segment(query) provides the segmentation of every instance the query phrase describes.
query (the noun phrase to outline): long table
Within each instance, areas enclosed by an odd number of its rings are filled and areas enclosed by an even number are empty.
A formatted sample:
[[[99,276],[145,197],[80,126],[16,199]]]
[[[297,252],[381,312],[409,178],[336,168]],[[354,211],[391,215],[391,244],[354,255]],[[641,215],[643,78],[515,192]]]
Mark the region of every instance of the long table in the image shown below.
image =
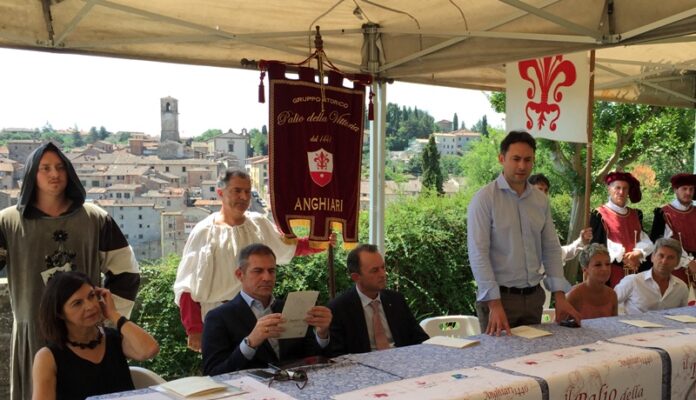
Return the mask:
[[[565,328],[552,323],[538,326],[554,335],[533,339],[526,339],[514,336],[495,337],[484,335],[470,337],[481,342],[477,346],[461,349],[430,345],[418,345],[362,354],[356,354],[340,357],[335,364],[308,370],[309,382],[302,391],[292,382],[277,382],[272,386],[298,399],[326,400],[337,394],[385,383],[436,373],[479,366],[504,371],[492,364],[499,362],[528,355],[610,340],[617,337],[647,332],[695,327],[696,324],[687,324],[665,318],[665,315],[690,315],[696,317],[696,307],[685,307],[636,315],[584,320],[581,328]],[[670,357],[666,351],[652,349],[662,359],[662,399],[670,399]],[[623,319],[638,319],[662,324],[665,328],[639,328],[618,321]],[[146,393],[149,389],[94,397],[99,400],[120,398],[139,393]],[[542,398],[546,400],[549,396],[548,388],[542,379],[536,378],[542,389]],[[239,372],[232,374],[224,374],[214,378],[218,380],[227,380],[246,372]]]

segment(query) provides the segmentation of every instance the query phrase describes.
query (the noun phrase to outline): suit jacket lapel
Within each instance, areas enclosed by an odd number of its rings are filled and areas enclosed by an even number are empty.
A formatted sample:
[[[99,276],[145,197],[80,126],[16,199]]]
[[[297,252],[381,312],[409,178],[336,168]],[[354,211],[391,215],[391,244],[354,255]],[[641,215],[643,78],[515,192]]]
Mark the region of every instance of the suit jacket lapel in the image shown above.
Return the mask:
[[[368,352],[371,350],[370,343],[363,306],[355,286],[354,285],[350,298],[350,308],[356,310],[355,312],[351,312],[350,315],[353,319],[353,325],[355,328],[357,333],[355,336],[358,342],[358,348],[364,352]]]
[[[392,337],[395,346],[401,343],[399,335],[400,331],[399,326],[399,317],[396,310],[393,299],[389,292],[383,291],[380,292],[380,296],[387,321]]]

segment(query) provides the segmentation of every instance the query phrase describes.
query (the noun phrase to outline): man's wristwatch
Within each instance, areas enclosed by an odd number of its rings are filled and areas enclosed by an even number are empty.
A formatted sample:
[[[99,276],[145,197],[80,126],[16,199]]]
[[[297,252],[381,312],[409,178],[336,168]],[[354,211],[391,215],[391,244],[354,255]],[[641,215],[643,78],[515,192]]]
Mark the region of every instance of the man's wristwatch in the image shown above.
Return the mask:
[[[248,336],[244,338],[243,341],[246,345],[252,349],[256,350],[256,347],[252,346],[250,343]]]

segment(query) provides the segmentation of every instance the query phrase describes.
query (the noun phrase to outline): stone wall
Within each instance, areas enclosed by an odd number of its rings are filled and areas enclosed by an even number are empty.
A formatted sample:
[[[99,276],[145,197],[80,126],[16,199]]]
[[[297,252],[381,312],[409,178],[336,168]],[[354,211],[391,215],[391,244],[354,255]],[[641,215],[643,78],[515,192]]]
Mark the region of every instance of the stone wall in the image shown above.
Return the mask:
[[[9,379],[10,373],[9,369],[10,351],[10,344],[13,318],[10,304],[9,291],[6,278],[0,278],[0,360],[7,360],[4,362],[0,362],[0,400],[9,399]]]

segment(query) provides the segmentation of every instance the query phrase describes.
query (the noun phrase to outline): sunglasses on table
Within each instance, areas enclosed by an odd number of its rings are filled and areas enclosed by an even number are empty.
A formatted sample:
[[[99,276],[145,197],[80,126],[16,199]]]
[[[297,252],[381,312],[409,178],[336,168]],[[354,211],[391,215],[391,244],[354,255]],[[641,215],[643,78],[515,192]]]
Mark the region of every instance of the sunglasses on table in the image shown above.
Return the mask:
[[[287,370],[279,368],[271,364],[268,365],[275,371],[270,378],[270,379],[268,384],[269,388],[274,381],[294,381],[298,389],[302,390],[306,385],[308,381],[308,377],[306,371],[302,369]]]

